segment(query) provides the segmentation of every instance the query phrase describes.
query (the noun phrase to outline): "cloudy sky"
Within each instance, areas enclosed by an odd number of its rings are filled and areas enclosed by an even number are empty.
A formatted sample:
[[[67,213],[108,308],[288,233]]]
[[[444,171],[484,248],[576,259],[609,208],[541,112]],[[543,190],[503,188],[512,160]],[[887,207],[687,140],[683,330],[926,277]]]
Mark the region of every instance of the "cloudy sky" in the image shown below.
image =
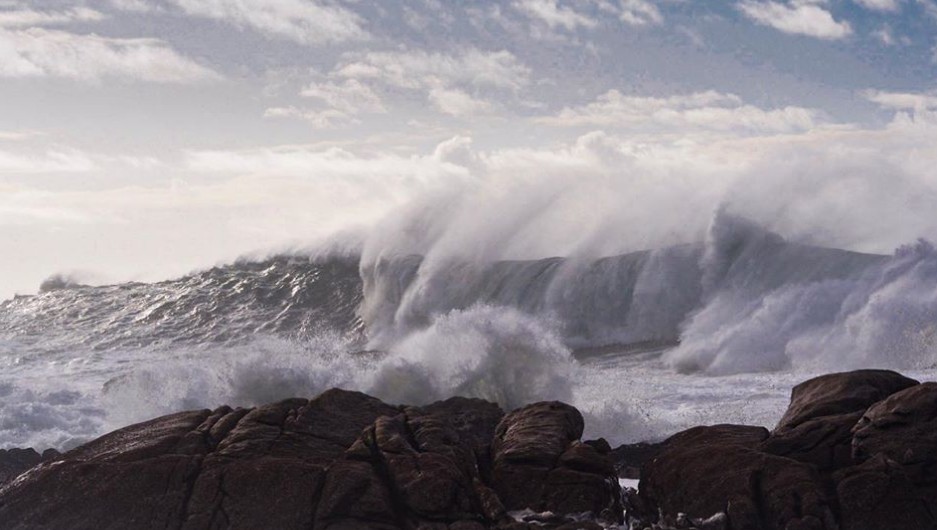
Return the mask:
[[[488,253],[492,258],[617,252],[696,237],[715,207],[728,203],[791,237],[881,253],[937,229],[932,213],[937,205],[937,64],[937,0],[506,0],[500,1],[370,0],[0,0],[0,297],[32,292],[52,273],[68,273],[90,282],[160,279],[228,260],[249,252],[313,246],[335,234],[366,233],[379,242],[393,239],[400,251]]]

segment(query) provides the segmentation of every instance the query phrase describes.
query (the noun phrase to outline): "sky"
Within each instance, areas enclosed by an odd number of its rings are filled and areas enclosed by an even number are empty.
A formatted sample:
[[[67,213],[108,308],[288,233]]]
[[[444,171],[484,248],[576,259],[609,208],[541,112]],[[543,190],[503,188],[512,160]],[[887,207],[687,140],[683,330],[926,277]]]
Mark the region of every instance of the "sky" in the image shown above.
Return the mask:
[[[509,259],[565,255],[602,255],[699,239],[714,211],[727,206],[793,239],[871,252],[888,252],[919,237],[937,237],[937,55],[937,0],[527,0],[477,1],[398,0],[0,0],[0,298],[36,292],[41,280],[59,272],[89,283],[163,279],[251,254],[352,242],[373,255],[394,252]]]

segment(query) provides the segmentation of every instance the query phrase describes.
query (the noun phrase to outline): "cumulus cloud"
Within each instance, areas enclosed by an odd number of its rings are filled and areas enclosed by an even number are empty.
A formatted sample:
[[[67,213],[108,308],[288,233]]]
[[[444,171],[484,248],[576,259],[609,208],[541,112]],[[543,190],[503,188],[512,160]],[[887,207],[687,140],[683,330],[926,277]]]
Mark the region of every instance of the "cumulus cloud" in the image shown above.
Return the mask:
[[[885,91],[869,90],[862,93],[870,101],[878,104],[884,108],[896,110],[908,110],[923,111],[937,109],[937,91],[923,92],[893,92]]]
[[[319,108],[308,108],[293,106],[268,108],[264,117],[271,118],[297,118],[307,121],[315,127],[321,129],[329,128],[344,124],[360,122],[359,115],[385,113],[387,110],[381,97],[369,86],[355,79],[347,79],[340,81],[328,80],[311,82],[301,90],[300,96],[319,102]]]
[[[114,8],[123,11],[139,13],[147,13],[156,10],[156,7],[151,3],[149,3],[145,0],[108,0],[108,4]]]
[[[574,30],[580,27],[590,28],[597,25],[597,20],[576,11],[568,6],[560,5],[559,0],[518,0],[513,3],[515,8],[524,13],[531,18],[541,21],[552,29],[559,27],[569,30]]]
[[[517,90],[528,84],[531,71],[511,53],[507,51],[485,52],[474,47],[457,54],[448,54],[418,50],[402,52],[369,52],[353,56],[332,73],[338,77],[362,80],[375,80],[399,87],[410,88],[422,88],[463,84]]]
[[[640,128],[649,126],[674,130],[701,129],[719,131],[789,132],[809,130],[819,124],[817,111],[800,107],[788,107],[777,109],[764,109],[744,103],[737,95],[709,91],[664,97],[644,97],[623,94],[617,90],[610,90],[584,106],[565,108],[554,116],[540,117],[539,122],[560,126],[609,126],[625,128]]]
[[[87,172],[97,169],[97,165],[89,155],[79,150],[70,148],[58,148],[35,154],[27,154],[0,150],[0,174],[12,174],[17,175],[39,173],[70,173]],[[22,137],[13,136],[16,141]]]
[[[286,39],[307,45],[312,45],[366,39],[369,33],[362,27],[363,21],[356,13],[342,7],[313,0],[196,0],[170,0],[189,15],[209,18],[225,22],[240,28],[249,28],[272,38]]]
[[[476,98],[462,90],[456,89],[435,88],[430,90],[429,95],[429,99],[440,112],[454,116],[476,115],[488,112],[492,109],[492,104],[486,101]]]
[[[335,109],[350,115],[364,112],[379,113],[387,111],[380,96],[370,87],[355,79],[348,79],[343,82],[338,83],[330,81],[318,83],[314,82],[308,85],[301,91],[300,95],[307,98],[314,98],[320,100]]]
[[[598,19],[582,11],[578,11],[571,6],[562,4],[560,0],[516,0],[513,4],[514,8],[523,13],[531,19],[544,23],[551,29],[561,29],[572,31],[582,28],[589,29],[598,26]],[[649,0],[589,0],[578,4],[583,7],[591,5],[597,13],[604,16],[611,15],[632,26],[640,26],[662,24],[663,16],[659,8]]]
[[[36,26],[61,25],[79,22],[95,22],[104,20],[108,17],[99,11],[85,7],[75,7],[63,10],[39,10],[19,6],[10,10],[0,10],[0,28],[16,28]]]
[[[771,27],[785,33],[804,35],[826,40],[835,40],[845,38],[853,32],[849,22],[835,20],[830,12],[820,6],[818,2],[806,0],[794,0],[789,3],[783,3],[771,1],[744,0],[737,5],[741,12],[759,24]]]
[[[855,0],[856,3],[868,9],[879,11],[897,11],[900,7],[900,0]]]
[[[350,115],[335,109],[314,110],[295,106],[282,106],[280,107],[272,107],[265,110],[264,115],[265,118],[293,118],[302,120],[307,122],[317,129],[325,129],[334,127],[338,125],[357,121]]]
[[[300,96],[319,102],[319,107],[304,108],[291,106],[268,109],[266,117],[288,117],[301,118],[320,128],[358,122],[361,115],[388,112],[387,104],[379,93],[384,92],[399,95],[416,93],[443,114],[459,117],[488,113],[497,106],[491,100],[496,96],[502,98],[515,97],[520,90],[529,84],[531,71],[508,51],[488,52],[472,48],[456,53],[446,53],[418,50],[399,52],[368,52],[347,54],[331,72],[308,84],[301,90]]]
[[[663,21],[663,16],[657,6],[647,0],[622,0],[620,6],[620,17],[622,21],[635,26],[640,26],[654,24],[661,24]]]
[[[60,77],[92,82],[107,78],[119,78],[166,83],[184,83],[215,79],[219,77],[215,72],[180,54],[159,39],[132,39],[103,37],[95,34],[78,34],[62,31],[34,27],[22,30],[0,30],[0,77],[24,78],[29,77]]]
[[[41,135],[38,131],[24,130],[0,130],[0,141],[5,141],[10,142],[17,141],[21,141]]]

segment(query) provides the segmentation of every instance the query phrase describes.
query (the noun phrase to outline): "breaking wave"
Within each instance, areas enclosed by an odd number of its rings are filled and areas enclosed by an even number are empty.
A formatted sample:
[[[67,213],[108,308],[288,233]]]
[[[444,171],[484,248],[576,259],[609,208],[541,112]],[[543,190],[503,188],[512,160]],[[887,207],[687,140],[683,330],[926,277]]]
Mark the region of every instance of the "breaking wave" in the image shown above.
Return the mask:
[[[924,370],[937,366],[937,249],[923,239],[884,256],[793,243],[748,221],[718,210],[703,241],[594,259],[580,257],[490,261],[388,254],[374,258],[286,256],[238,262],[165,282],[88,286],[61,277],[48,280],[39,294],[0,302],[0,398],[0,445],[69,446],[114,427],[172,410],[222,404],[251,405],[294,395],[309,395],[333,386],[364,390],[391,402],[424,403],[456,394],[486,398],[509,408],[534,400],[559,399],[577,403],[613,440],[631,439],[651,433],[648,419],[667,405],[648,402],[639,406],[624,392],[603,398],[583,387],[621,378],[621,370],[653,366],[670,373],[727,376],[746,373],[797,373],[864,366]],[[608,364],[609,353],[631,360]],[[704,419],[722,418],[721,412],[708,412]]]

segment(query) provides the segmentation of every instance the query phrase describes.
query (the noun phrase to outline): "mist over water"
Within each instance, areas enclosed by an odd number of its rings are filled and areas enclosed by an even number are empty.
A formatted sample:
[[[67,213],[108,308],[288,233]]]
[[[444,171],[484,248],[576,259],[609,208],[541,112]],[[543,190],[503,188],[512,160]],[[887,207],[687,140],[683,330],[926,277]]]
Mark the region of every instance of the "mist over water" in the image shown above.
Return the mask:
[[[121,425],[178,410],[222,405],[249,406],[291,396],[310,396],[334,386],[366,391],[390,402],[425,403],[457,394],[492,399],[508,409],[539,399],[564,399],[584,410],[590,436],[606,436],[614,443],[659,438],[691,425],[720,422],[774,424],[785,406],[791,385],[815,373],[861,367],[893,368],[922,375],[937,371],[937,252],[927,240],[914,240],[936,232],[937,193],[925,168],[885,158],[865,147],[877,139],[828,130],[815,146],[761,145],[758,157],[746,156],[744,138],[694,157],[692,171],[671,152],[640,158],[602,133],[586,134],[564,152],[504,151],[481,154],[463,137],[440,144],[427,164],[443,167],[446,178],[424,187],[370,228],[343,232],[307,249],[249,258],[168,281],[91,286],[66,275],[49,278],[38,294],[0,301],[0,446],[70,447]],[[912,132],[898,137],[914,148],[932,124],[901,125]],[[730,163],[711,161],[720,151]]]
[[[310,396],[334,386],[365,391],[393,403],[427,403],[456,394],[490,399],[509,409],[537,400],[558,399],[577,404],[589,420],[590,434],[619,442],[658,438],[693,424],[743,420],[770,425],[785,405],[790,385],[815,372],[877,366],[925,373],[935,368],[934,324],[937,320],[937,250],[924,240],[898,249],[892,256],[868,254],[794,243],[752,222],[717,209],[701,241],[595,259],[579,257],[489,261],[414,255],[363,258],[296,255],[236,263],[167,282],[92,287],[54,281],[37,296],[20,297],[0,303],[4,369],[0,442],[5,446],[69,447],[121,425],[174,411],[227,404],[249,406],[292,396]]]

